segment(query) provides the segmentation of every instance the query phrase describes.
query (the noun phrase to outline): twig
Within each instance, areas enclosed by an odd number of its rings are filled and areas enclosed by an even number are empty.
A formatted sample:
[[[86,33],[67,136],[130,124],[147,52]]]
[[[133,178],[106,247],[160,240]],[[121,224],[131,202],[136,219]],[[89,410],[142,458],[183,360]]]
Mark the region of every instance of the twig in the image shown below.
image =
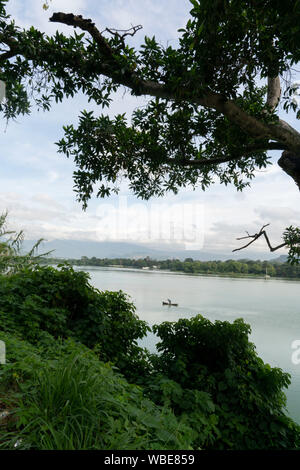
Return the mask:
[[[122,38],[124,38],[127,36],[134,36],[136,33],[138,31],[144,27],[142,25],[138,25],[136,26],[132,26],[131,28],[124,30],[119,30],[112,28],[106,28],[103,32],[102,30],[101,34],[106,31],[113,35],[116,35]],[[118,33],[122,32],[125,34],[120,34]],[[130,32],[131,31],[133,32]]]
[[[253,235],[250,235],[247,231],[247,236],[237,238],[237,240],[252,238],[250,242],[243,246],[239,248],[232,250],[233,252],[238,251],[244,249],[253,243],[259,238],[263,235],[264,236],[269,248],[271,252],[273,252],[287,245],[287,243],[285,242],[275,247],[272,247],[271,243],[265,230],[264,229],[271,224],[265,224],[267,225],[263,225],[259,232]]]
[[[67,14],[60,12],[56,13],[53,13],[52,17],[48,20],[51,22],[59,22],[68,25],[81,28],[81,30],[89,32],[92,37],[95,41],[99,49],[104,56],[109,59],[114,60],[113,51],[106,40],[101,34],[91,19],[84,19],[81,15]]]

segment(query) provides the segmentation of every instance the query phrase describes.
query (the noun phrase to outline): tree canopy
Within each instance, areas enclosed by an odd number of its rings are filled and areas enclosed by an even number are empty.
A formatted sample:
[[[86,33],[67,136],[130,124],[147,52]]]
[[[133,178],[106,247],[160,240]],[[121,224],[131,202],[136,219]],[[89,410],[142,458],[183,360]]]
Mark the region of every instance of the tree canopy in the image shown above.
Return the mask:
[[[120,178],[127,178],[134,194],[144,199],[163,195],[169,191],[176,193],[184,186],[200,187],[204,190],[217,179],[224,185],[233,184],[239,191],[249,184],[257,169],[264,168],[271,163],[268,151],[278,150],[282,151],[278,164],[300,188],[300,133],[278,115],[278,105],[300,117],[294,96],[297,86],[289,78],[294,65],[300,61],[299,37],[300,0],[190,0],[191,6],[190,17],[185,27],[179,31],[177,46],[162,46],[155,37],[145,37],[139,49],[132,47],[127,37],[139,34],[140,24],[124,32],[108,28],[103,31],[90,19],[71,13],[54,13],[49,21],[74,27],[74,34],[68,37],[58,31],[52,38],[32,27],[22,31],[5,12],[6,0],[0,0],[0,80],[5,81],[7,99],[0,108],[6,118],[13,118],[20,113],[29,113],[32,101],[47,111],[54,100],[58,102],[80,91],[102,108],[109,107],[114,92],[125,87],[135,96],[147,96],[147,104],[136,109],[130,117],[120,113],[112,119],[103,113],[80,112],[78,128],[70,125],[64,127],[64,137],[57,143],[58,151],[74,159],[76,166],[74,174],[75,189],[79,200],[85,209],[95,188],[97,196],[104,197],[118,191]],[[284,235],[284,242],[292,246],[291,260],[295,261],[299,255],[299,228],[288,227]]]

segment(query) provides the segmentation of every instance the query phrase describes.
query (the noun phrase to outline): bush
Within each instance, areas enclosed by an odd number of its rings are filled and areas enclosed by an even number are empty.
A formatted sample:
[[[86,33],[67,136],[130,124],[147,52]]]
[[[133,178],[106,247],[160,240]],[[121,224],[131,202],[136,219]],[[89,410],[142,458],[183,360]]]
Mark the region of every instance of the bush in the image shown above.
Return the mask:
[[[233,323],[217,321],[213,323],[199,315],[190,319],[182,319],[177,322],[166,322],[154,326],[153,331],[162,339],[157,347],[160,354],[153,358],[153,365],[158,374],[156,380],[157,385],[163,376],[174,381],[173,388],[177,389],[177,395],[169,394],[170,405],[177,415],[185,415],[190,418],[189,422],[203,423],[203,407],[206,412],[204,425],[210,424],[211,431],[206,440],[201,427],[194,445],[210,449],[277,449],[296,448],[300,446],[300,427],[284,414],[286,398],[282,390],[290,384],[290,376],[277,368],[272,368],[257,356],[254,345],[248,341],[250,326],[244,323],[242,319],[235,320]],[[162,400],[161,387],[153,388],[154,378],[148,385],[148,394],[158,403]]]
[[[7,345],[7,356],[10,363],[1,366],[2,392],[4,385],[15,383],[18,393],[5,400],[8,407],[12,401],[14,409],[14,418],[4,429],[0,427],[0,449],[70,450],[97,449],[148,449],[186,449],[191,448],[193,433],[191,429],[174,416],[170,409],[157,406],[149,400],[143,397],[142,391],[139,387],[129,384],[107,364],[100,362],[94,353],[82,345],[69,341],[56,343],[56,350],[49,341],[49,348],[36,348],[7,334],[1,334]]]
[[[123,292],[101,292],[90,285],[87,274],[62,265],[60,269],[33,267],[0,278],[0,339],[7,342],[10,362],[0,369],[0,399],[10,400],[9,408],[19,409],[17,413],[23,445],[32,448],[116,448],[129,449],[154,448],[175,449],[192,447],[196,449],[292,449],[300,447],[300,427],[285,415],[285,396],[283,390],[290,384],[290,376],[277,368],[272,368],[257,356],[254,345],[249,342],[250,327],[240,319],[232,323],[217,321],[213,323],[199,315],[193,318],[154,325],[153,330],[159,337],[158,354],[151,355],[137,345],[137,340],[145,335],[150,328],[136,316],[134,307]],[[110,363],[114,363],[128,381],[118,375]],[[11,446],[13,441],[8,435],[4,445]],[[14,439],[20,438],[20,433],[14,430]],[[138,384],[144,387],[130,386],[128,382]],[[19,398],[14,394],[18,389]]]
[[[104,362],[109,361],[117,363],[121,370],[136,371],[136,367],[142,367],[147,368],[147,353],[137,346],[137,340],[143,337],[149,329],[146,322],[139,320],[135,313],[135,308],[122,291],[116,292],[101,292],[90,285],[88,273],[82,272],[76,272],[69,266],[62,265],[59,270],[51,267],[41,267],[27,268],[9,276],[0,276],[0,329],[18,335],[34,344],[38,342],[42,332],[47,332],[55,338],[66,338],[71,336],[91,348],[95,348]],[[134,361],[139,356],[144,357],[143,361]]]

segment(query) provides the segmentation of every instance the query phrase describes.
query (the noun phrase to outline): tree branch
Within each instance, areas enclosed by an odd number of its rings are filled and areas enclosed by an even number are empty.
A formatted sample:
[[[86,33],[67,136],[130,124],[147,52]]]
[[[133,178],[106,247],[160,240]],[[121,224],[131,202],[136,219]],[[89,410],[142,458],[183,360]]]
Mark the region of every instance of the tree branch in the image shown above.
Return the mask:
[[[186,89],[182,88],[180,92],[181,99],[189,101],[202,106],[214,109],[221,113],[238,126],[249,135],[255,138],[263,139],[261,138],[277,140],[285,145],[290,149],[297,153],[300,149],[300,134],[289,126],[285,125],[280,121],[275,125],[268,124],[248,114],[244,111],[232,100],[228,100],[220,94],[210,92],[202,94],[201,97],[195,97],[195,90]],[[112,61],[117,65],[114,55],[117,51],[112,50],[106,40],[92,22],[93,21],[84,19],[79,15],[67,14],[59,12],[54,14],[49,20],[53,22],[59,22],[79,28],[90,33],[97,44],[100,52],[109,60],[109,64],[103,64],[103,74],[113,79],[116,78],[116,73],[118,70],[111,66]],[[136,72],[128,69],[122,78],[117,74],[117,81],[121,84],[133,90],[136,95],[148,95],[170,100],[178,99],[175,94],[166,89],[164,84],[142,79]],[[278,77],[268,79],[269,85],[267,103],[271,108],[277,104],[280,87],[280,82]]]
[[[184,166],[190,166],[194,168],[200,168],[204,167],[208,165],[216,165],[233,161],[237,161],[249,154],[257,152],[261,152],[271,150],[285,150],[287,147],[283,144],[275,142],[271,142],[266,145],[259,144],[259,143],[249,146],[244,149],[239,149],[238,153],[222,158],[205,159],[205,158],[197,160],[190,160],[186,159],[178,160],[169,158],[165,160],[166,163],[171,164],[178,164]]]
[[[275,247],[272,247],[266,232],[264,229],[271,224],[267,224],[263,226],[262,227],[259,232],[253,235],[250,235],[247,231],[247,236],[243,237],[237,238],[237,240],[247,239],[249,238],[253,239],[250,242],[243,246],[239,248],[232,250],[234,252],[244,249],[253,243],[259,238],[263,235],[271,252],[273,252],[285,246],[287,246],[287,243],[285,242]]]
[[[90,70],[92,74],[101,74],[111,79],[115,82],[131,89],[134,95],[147,95],[168,100],[178,100],[178,92],[170,91],[166,84],[144,79],[138,73],[129,67],[124,73],[120,73],[117,57],[120,52],[111,48],[108,42],[90,19],[84,19],[81,15],[67,14],[59,12],[50,17],[50,22],[58,22],[75,27],[88,32],[93,38],[104,60],[95,62],[88,61],[83,53],[63,51],[63,58],[66,68],[70,67],[77,71],[79,67],[83,67],[86,74]],[[214,93],[210,91],[200,93],[195,96],[195,90],[184,86],[180,91],[180,99],[201,106],[213,109],[227,117],[229,121],[235,124],[246,133],[255,139],[274,140],[278,141],[279,149],[288,149],[296,154],[300,153],[300,134],[286,123],[280,120],[275,124],[269,124],[249,114],[243,110],[232,100],[228,100],[219,93]],[[13,45],[9,44],[10,39],[6,37],[3,42],[9,46],[11,50],[3,53],[0,59],[5,60],[23,52],[15,39]],[[275,104],[278,93],[278,79],[269,79],[269,91],[267,101],[271,106]],[[42,50],[38,59],[34,53],[26,52],[26,59],[47,61],[47,52]],[[187,165],[197,166],[199,162],[192,163],[187,160]],[[213,162],[217,164],[228,161],[227,159]],[[237,155],[234,159],[242,158],[242,155]],[[258,150],[270,150],[264,148]],[[203,161],[203,165],[208,163]]]
[[[299,155],[295,155],[295,154],[286,150],[286,151],[283,152],[281,157],[278,161],[278,165],[291,177],[292,177],[295,182],[300,190],[300,160]]]
[[[249,115],[245,112],[232,101],[228,100],[220,94],[209,92],[200,97],[195,97],[194,90],[181,88],[181,99],[191,101],[199,105],[217,110],[226,116],[249,134],[256,138],[260,137],[271,138],[270,131],[266,124]],[[50,20],[52,22],[58,22],[76,27],[89,32],[97,44],[100,52],[107,58],[113,60],[114,51],[111,49],[106,40],[92,22],[84,19],[80,16],[60,12],[54,13]],[[122,78],[118,77],[119,83],[134,90],[138,89],[140,95],[144,94],[171,100],[177,99],[176,94],[166,89],[165,85],[155,82],[141,79],[136,72],[128,70],[126,75]],[[108,64],[105,75],[113,79],[117,71]]]
[[[272,112],[273,112],[278,105],[280,100],[281,92],[280,80],[278,76],[274,78],[268,76],[268,88],[266,106],[267,107],[266,111],[267,113]]]
[[[81,30],[86,31],[91,35],[97,44],[98,48],[103,55],[107,58],[114,60],[113,51],[105,39],[92,21],[91,19],[84,19],[81,15],[67,14],[60,12],[52,14],[54,15],[48,20],[51,22],[59,22],[68,25],[81,28]]]
[[[5,34],[0,34],[0,43],[4,44],[9,47],[9,50],[8,50],[4,52],[0,55],[0,61],[4,61],[15,56],[17,54],[18,50],[18,43],[15,39],[10,37]]]

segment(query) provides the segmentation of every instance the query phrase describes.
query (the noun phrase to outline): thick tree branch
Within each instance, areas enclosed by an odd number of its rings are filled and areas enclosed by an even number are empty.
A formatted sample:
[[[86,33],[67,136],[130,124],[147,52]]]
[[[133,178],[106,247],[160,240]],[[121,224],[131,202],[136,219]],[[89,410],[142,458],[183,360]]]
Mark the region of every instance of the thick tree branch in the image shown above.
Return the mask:
[[[205,93],[202,97],[195,98],[194,89],[192,94],[190,89],[189,89],[181,89],[181,99],[192,101],[197,104],[217,110],[226,116],[249,134],[255,137],[267,137],[271,138],[268,126],[246,113],[233,102],[216,93]],[[114,51],[113,52],[106,40],[92,22],[84,19],[80,16],[60,12],[54,13],[50,20],[52,22],[58,22],[76,27],[89,32],[97,44],[100,52],[108,59],[113,59]],[[141,79],[135,72],[129,70],[122,79],[118,76],[119,83],[134,90],[138,89],[141,95],[145,94],[166,99],[177,99],[176,95],[166,89],[165,85],[155,82]],[[107,63],[105,75],[114,78],[117,71]]]
[[[267,84],[268,85],[267,92],[267,96],[265,112],[267,114],[273,113],[279,103],[281,95],[281,91],[280,80],[278,73],[275,76],[271,74],[269,69],[270,76],[269,74]],[[271,49],[275,54],[274,44],[273,40],[271,43]]]
[[[281,91],[280,80],[278,76],[274,78],[268,76],[268,83],[267,100],[266,102],[267,112],[273,112],[276,108],[279,103],[281,94]]]
[[[207,93],[200,97],[195,97],[194,91],[181,89],[181,98],[195,103],[202,106],[214,109],[226,116],[229,120],[237,125],[249,135],[256,138],[262,138],[278,140],[292,150],[300,149],[300,134],[279,124],[273,125],[269,125],[249,115],[245,112],[231,100],[227,100],[222,95],[214,93]],[[95,40],[101,53],[108,58],[113,58],[113,52],[105,39],[91,21],[84,19],[77,15],[61,13],[54,13],[50,20],[53,22],[59,22],[81,28],[82,30],[88,31]],[[138,90],[141,95],[149,95],[166,99],[176,99],[175,94],[168,91],[164,85],[156,82],[141,79],[138,75],[131,70],[122,78],[118,77],[119,83],[135,91]],[[280,82],[278,77],[269,79],[269,86],[267,102],[268,106],[273,107],[278,104],[278,94],[280,91]],[[104,67],[106,70],[104,75],[114,78],[115,72],[109,65]]]
[[[290,176],[293,178],[299,189],[300,191],[300,156],[288,151],[284,151],[281,157],[278,161],[279,166]]]
[[[286,242],[285,242],[275,247],[272,247],[266,232],[264,229],[271,224],[267,224],[263,226],[262,227],[259,232],[253,235],[250,235],[247,231],[247,236],[238,238],[236,239],[239,240],[251,238],[252,239],[250,242],[243,246],[239,248],[232,250],[234,252],[244,249],[249,246],[262,236],[264,236],[264,237],[271,252],[273,252],[288,245],[287,244]]]
[[[114,60],[113,55],[113,51],[105,39],[95,25],[90,19],[84,19],[81,15],[67,14],[60,12],[54,14],[49,20],[51,22],[59,22],[68,25],[81,28],[81,30],[86,31],[91,35],[97,44],[98,48],[103,55],[107,58]]]
[[[300,133],[296,131],[296,130],[283,120],[279,118],[278,123],[274,124],[269,124],[268,126],[273,139],[281,142],[287,146],[290,150],[297,154],[300,154]]]
[[[16,55],[15,51],[10,50],[5,52],[1,54],[0,55],[0,64],[2,60],[3,61],[4,61],[15,56]]]
[[[178,160],[169,158],[165,162],[169,164],[179,165],[184,166],[189,166],[193,168],[202,168],[208,165],[216,165],[220,164],[239,160],[252,153],[268,151],[269,150],[285,150],[287,146],[274,142],[269,142],[268,144],[264,145],[258,143],[240,150],[234,154],[232,153],[226,157],[222,158],[207,159],[191,160],[186,159]]]
[[[0,55],[0,62],[4,61],[15,56],[17,54],[18,50],[18,43],[15,39],[10,37],[5,34],[0,34],[0,43],[4,44],[9,47],[9,50],[8,50],[4,52]]]
[[[280,120],[275,124],[268,124],[248,114],[243,110],[232,100],[228,100],[220,94],[208,92],[195,97],[194,90],[181,88],[180,93],[181,99],[192,102],[201,106],[214,109],[222,114],[239,127],[246,133],[255,139],[274,140],[278,141],[278,147],[273,147],[273,149],[288,149],[296,154],[300,153],[300,134],[286,123]],[[108,62],[101,65],[101,72],[106,76],[111,78],[120,84],[131,89],[135,95],[148,95],[164,99],[171,100],[178,99],[177,93],[172,92],[163,84],[149,80],[142,79],[136,72],[129,70],[120,77],[118,67],[113,66],[118,63],[116,60],[114,65],[114,53],[118,52],[111,49],[106,40],[92,22],[84,19],[80,16],[76,16],[72,14],[54,13],[50,21],[55,22],[59,22],[80,28],[85,31],[89,32],[97,44],[100,51]],[[274,110],[278,103],[280,96],[280,81],[278,77],[268,79],[268,87],[267,104],[268,112]],[[191,162],[187,160],[180,164],[199,168],[205,166],[209,162]],[[243,154],[216,161],[210,161],[209,164],[217,164],[242,158]],[[270,150],[269,146],[258,150]],[[166,163],[173,163],[171,158]]]

